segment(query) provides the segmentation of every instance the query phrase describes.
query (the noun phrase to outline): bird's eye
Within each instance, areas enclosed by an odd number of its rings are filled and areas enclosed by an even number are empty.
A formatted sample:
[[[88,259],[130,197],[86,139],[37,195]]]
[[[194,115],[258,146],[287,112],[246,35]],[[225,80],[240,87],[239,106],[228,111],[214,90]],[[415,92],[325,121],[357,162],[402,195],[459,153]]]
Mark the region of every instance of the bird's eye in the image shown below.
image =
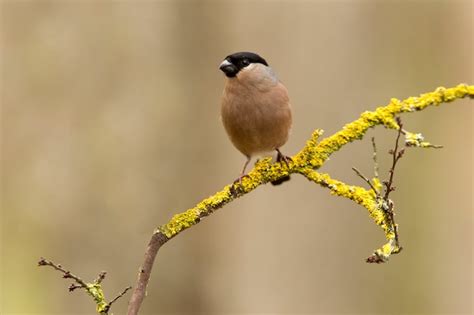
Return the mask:
[[[243,58],[242,63],[244,66],[248,66],[250,63],[248,59],[244,59]]]

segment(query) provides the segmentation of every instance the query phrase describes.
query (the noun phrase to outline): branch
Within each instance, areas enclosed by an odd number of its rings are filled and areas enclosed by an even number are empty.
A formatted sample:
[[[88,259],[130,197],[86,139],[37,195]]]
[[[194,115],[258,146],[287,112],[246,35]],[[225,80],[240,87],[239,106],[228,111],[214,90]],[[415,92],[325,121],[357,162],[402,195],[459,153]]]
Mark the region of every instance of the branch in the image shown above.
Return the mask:
[[[371,139],[373,150],[373,154],[374,170],[374,174],[375,178],[379,179],[379,167],[377,159],[377,150],[376,146],[375,139],[373,136]]]
[[[155,231],[152,236],[145,253],[144,263],[140,268],[138,276],[137,285],[135,289],[129,302],[128,309],[128,314],[138,314],[139,309],[141,305],[146,294],[146,290],[150,277],[156,255],[161,246],[169,240],[169,238],[159,231]]]
[[[59,264],[55,264],[55,263],[44,258],[40,258],[38,262],[38,266],[48,266],[53,268],[63,274],[63,278],[68,279],[73,279],[76,283],[72,283],[69,287],[69,291],[71,292],[77,289],[83,289],[93,298],[96,305],[97,313],[103,315],[107,315],[113,303],[126,294],[127,291],[131,289],[131,287],[126,288],[110,302],[106,302],[104,294],[101,286],[101,282],[105,279],[106,272],[102,271],[94,281],[93,283],[88,283],[84,282],[81,278],[73,274],[69,271],[65,269]]]
[[[293,173],[298,173],[306,177],[310,180],[330,190],[332,194],[345,197],[350,199],[366,208],[375,223],[383,229],[388,242],[373,253],[382,261],[387,261],[391,253],[398,253],[401,249],[398,244],[397,228],[390,216],[389,212],[393,213],[393,204],[389,206],[389,211],[384,209],[374,190],[367,190],[361,187],[348,185],[340,181],[333,179],[327,174],[323,174],[316,172],[332,154],[351,142],[362,139],[368,129],[380,125],[391,129],[400,130],[395,118],[397,114],[419,111],[429,106],[433,106],[463,98],[467,96],[474,98],[474,86],[461,85],[447,89],[441,87],[430,93],[423,94],[418,97],[411,97],[403,101],[392,99],[388,105],[378,108],[374,111],[366,111],[356,120],[344,126],[342,130],[324,139],[318,143],[318,139],[322,134],[322,130],[316,130],[306,145],[299,153],[292,157],[289,163],[271,163],[270,159],[264,159],[257,162],[253,170],[239,182],[226,186],[214,195],[204,200],[194,207],[174,216],[168,223],[157,228],[153,234],[146,251],[144,262],[140,270],[136,287],[129,304],[128,315],[137,315],[144,297],[156,254],[163,244],[183,231],[200,222],[205,217],[232,201],[252,191],[261,185],[274,181]],[[424,142],[421,135],[405,132],[405,143],[412,146],[423,147],[435,147],[428,142]]]
[[[395,190],[393,183],[395,169],[398,162],[402,157],[405,151],[403,149],[399,151],[399,142],[400,136],[403,132],[403,126],[400,118],[398,116],[396,120],[399,126],[395,143],[394,149],[389,150],[389,153],[392,157],[392,166],[389,171],[389,180],[383,182],[386,188],[384,196],[381,196],[381,186],[378,172],[377,151],[374,136],[372,138],[374,169],[374,176],[373,181],[376,187],[373,186],[370,180],[354,167],[353,169],[363,180],[367,182],[376,196],[376,200],[378,201],[379,208],[385,211],[388,216],[390,225],[394,235],[394,239],[388,239],[391,241],[389,244],[395,243],[394,249],[397,249],[391,253],[399,253],[403,248],[399,245],[398,226],[395,222],[394,215],[394,202],[388,198],[390,193]],[[371,256],[366,259],[366,262],[371,263],[382,263],[388,261],[388,256],[384,254],[383,250],[376,250]]]
[[[401,151],[398,150],[399,146],[399,141],[403,125],[402,126],[401,119],[397,117],[397,122],[399,126],[399,129],[395,143],[395,147],[394,149],[389,151],[389,154],[393,155],[392,156],[392,166],[390,170],[389,171],[390,176],[388,181],[384,181],[384,185],[386,186],[384,198],[382,199],[387,200],[388,200],[390,193],[395,190],[395,187],[393,186],[394,174],[397,163],[404,153],[404,149],[400,150]]]
[[[378,192],[376,188],[373,185],[370,180],[361,173],[357,168],[353,167],[352,166],[352,170],[361,178],[367,183],[375,194],[378,194]]]

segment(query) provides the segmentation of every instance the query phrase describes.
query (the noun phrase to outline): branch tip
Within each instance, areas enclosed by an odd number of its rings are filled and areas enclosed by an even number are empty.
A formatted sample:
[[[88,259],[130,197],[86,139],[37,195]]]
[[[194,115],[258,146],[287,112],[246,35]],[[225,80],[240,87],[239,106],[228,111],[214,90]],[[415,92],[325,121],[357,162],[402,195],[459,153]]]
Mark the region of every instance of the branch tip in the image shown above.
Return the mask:
[[[103,290],[101,286],[101,282],[105,279],[106,272],[104,271],[100,272],[98,276],[93,283],[88,283],[84,282],[81,278],[75,275],[68,270],[64,269],[60,264],[56,264],[53,262],[42,257],[38,260],[38,266],[49,266],[58,271],[62,272],[62,278],[68,279],[72,279],[76,282],[69,285],[68,290],[69,292],[73,292],[77,289],[84,289],[93,299],[97,306],[97,312],[102,315],[107,315],[113,303],[121,297],[126,294],[127,291],[131,289],[131,287],[127,287],[124,291],[114,298],[111,302],[107,303],[104,296]]]

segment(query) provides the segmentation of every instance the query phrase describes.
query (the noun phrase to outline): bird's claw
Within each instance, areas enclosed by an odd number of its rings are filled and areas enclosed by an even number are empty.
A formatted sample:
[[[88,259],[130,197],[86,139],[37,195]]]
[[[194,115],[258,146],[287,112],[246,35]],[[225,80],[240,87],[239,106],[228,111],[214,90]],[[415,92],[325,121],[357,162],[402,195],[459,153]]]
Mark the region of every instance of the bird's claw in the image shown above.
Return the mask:
[[[249,177],[249,175],[245,174],[240,175],[237,179],[235,179],[233,183],[234,185],[238,184],[241,185],[242,183],[242,179],[246,177]]]
[[[277,156],[276,161],[278,162],[282,162],[282,161],[287,165],[285,166],[289,167],[289,162],[293,162],[292,161],[291,157],[283,155],[280,151],[281,150],[277,150]]]
[[[243,174],[233,181],[233,185],[230,187],[230,191],[231,195],[235,198],[236,197],[242,192],[242,179],[246,177],[249,177],[249,175]]]

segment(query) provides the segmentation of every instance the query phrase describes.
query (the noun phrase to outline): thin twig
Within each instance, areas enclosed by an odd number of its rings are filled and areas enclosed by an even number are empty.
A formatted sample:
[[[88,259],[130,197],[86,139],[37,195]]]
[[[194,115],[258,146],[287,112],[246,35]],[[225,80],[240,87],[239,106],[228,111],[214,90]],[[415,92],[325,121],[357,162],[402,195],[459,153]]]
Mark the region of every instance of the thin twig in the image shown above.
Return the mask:
[[[374,171],[374,177],[378,179],[379,177],[379,168],[377,160],[377,152],[376,148],[375,139],[374,137],[371,138],[373,150]],[[380,197],[378,190],[376,190],[371,181],[365,176],[356,168],[352,166],[352,170],[369,185],[372,190],[373,190],[377,197]]]
[[[402,123],[400,117],[397,117],[396,119],[399,126],[394,149],[389,151],[389,152],[392,156],[392,166],[390,170],[389,171],[390,175],[388,181],[384,182],[386,189],[385,194],[383,198],[384,200],[388,200],[390,193],[395,189],[393,186],[394,173],[398,160],[402,157],[404,153],[403,149],[399,151],[398,152],[399,145],[399,141],[402,131]]]
[[[107,310],[109,310],[112,306],[112,304],[116,302],[116,301],[122,297],[131,289],[132,289],[132,286],[128,286],[130,287],[127,287],[119,294],[107,304]]]
[[[100,272],[98,276],[94,281],[94,283],[100,284],[105,278],[105,277],[107,273],[106,271],[101,271],[103,272]]]
[[[388,211],[387,211],[390,217],[390,219],[393,225],[395,237],[395,241],[397,246],[399,246],[399,239],[398,232],[398,228],[396,224],[394,219],[394,215],[395,215],[393,210],[394,204],[391,200],[388,200],[388,207],[389,205]],[[400,249],[401,251],[401,246]]]
[[[395,143],[394,149],[389,150],[389,153],[392,157],[392,165],[389,171],[389,180],[383,182],[386,189],[383,199],[379,194],[377,198],[382,201],[381,206],[387,216],[387,220],[394,234],[394,239],[398,252],[402,249],[399,245],[398,227],[395,221],[394,204],[389,198],[390,193],[396,189],[393,185],[394,174],[397,163],[404,153],[404,149],[399,151],[399,142],[401,134],[405,133],[401,120],[398,116],[396,121],[399,126]],[[365,262],[372,263],[382,263],[386,261],[386,258],[377,251],[374,254],[367,258]],[[372,143],[374,154],[373,153],[374,167],[374,173],[376,178],[378,178],[378,170],[377,153],[375,140],[372,136]],[[368,179],[364,177],[357,171],[353,168],[366,182]]]
[[[444,148],[444,147],[443,145],[439,145],[429,144],[427,147],[429,148],[440,149]]]
[[[75,290],[79,288],[83,288],[82,287],[81,285],[77,285],[73,283],[68,287],[69,292],[73,292]]]
[[[77,286],[73,284],[69,287],[69,290],[72,291],[78,287],[85,288],[87,287],[87,284],[80,278],[69,271],[64,269],[61,265],[62,264],[56,264],[53,262],[42,257],[41,257],[39,261],[38,262],[38,266],[49,266],[63,273],[63,278],[67,279],[69,278],[74,280],[78,285],[79,286]]]
[[[393,183],[395,170],[397,163],[403,155],[405,151],[404,149],[399,150],[399,140],[402,133],[402,129],[403,125],[400,117],[397,117],[396,119],[398,126],[399,124],[399,129],[397,135],[394,149],[389,151],[392,156],[392,166],[389,172],[390,176],[388,181],[383,183],[386,185],[386,189],[384,197],[384,202],[387,206],[387,211],[391,224],[393,227],[393,231],[395,235],[395,241],[398,248],[399,246],[399,241],[398,230],[397,225],[394,218],[394,210],[393,212],[394,205],[393,201],[389,199],[390,193],[395,190]]]
[[[443,145],[436,145],[424,142],[421,141],[423,140],[417,139],[414,142],[408,141],[408,135],[411,134],[413,134],[404,129],[400,129],[401,133],[406,137],[405,144],[406,146],[411,147],[417,147],[430,148],[439,149],[443,148]]]
[[[378,194],[378,193],[374,186],[372,185],[371,181],[360,172],[357,168],[353,167],[352,166],[352,170],[361,178],[367,183],[377,196]]]
[[[375,137],[373,137],[371,138],[373,150],[374,172],[374,177],[378,179],[379,177],[379,167],[377,159],[377,150],[375,141]]]

